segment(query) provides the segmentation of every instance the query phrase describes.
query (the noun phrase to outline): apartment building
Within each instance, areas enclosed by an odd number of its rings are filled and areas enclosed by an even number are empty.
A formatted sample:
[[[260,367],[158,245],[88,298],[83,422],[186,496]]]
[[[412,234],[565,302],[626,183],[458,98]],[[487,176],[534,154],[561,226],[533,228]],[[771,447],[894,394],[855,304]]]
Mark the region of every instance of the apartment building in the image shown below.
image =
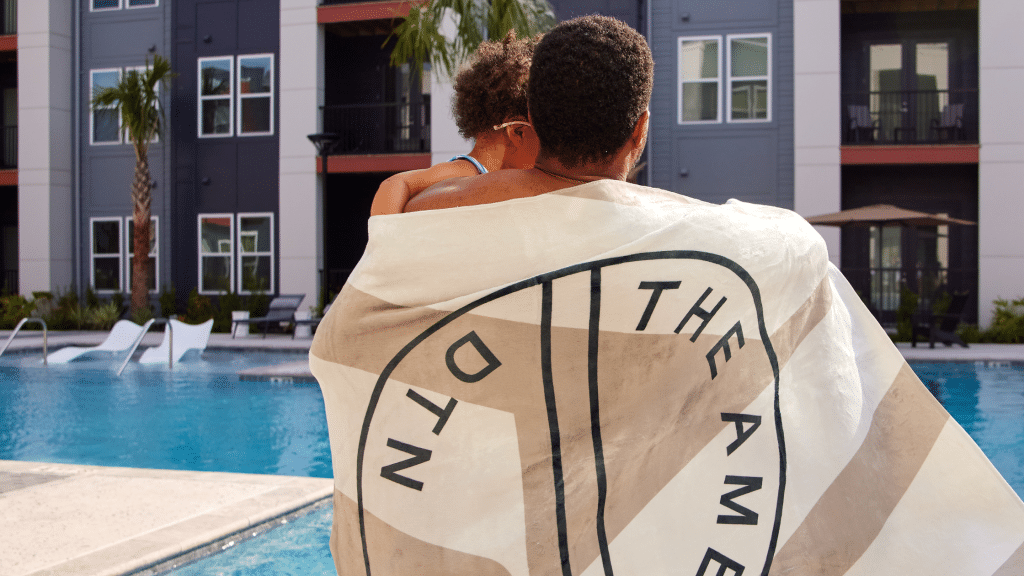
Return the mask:
[[[87,108],[90,91],[156,53],[169,57],[178,75],[164,96],[169,130],[153,147],[154,289],[174,283],[178,291],[304,293],[308,304],[339,289],[365,247],[368,207],[379,182],[394,172],[428,166],[471,148],[456,132],[450,113],[451,84],[433,71],[389,65],[388,37],[410,4],[400,0],[77,0],[19,1],[17,36],[0,36],[0,78],[4,83],[4,165],[0,170],[4,281],[24,293],[39,289],[92,288],[99,292],[128,291],[131,148],[114,137],[115,117]],[[976,227],[821,229],[832,258],[883,320],[893,317],[900,284],[922,292],[939,287],[973,294],[973,314],[985,324],[994,298],[1024,295],[1024,245],[1013,234],[1024,172],[1024,118],[1014,100],[1024,86],[1024,61],[1005,48],[1024,25],[1024,11],[1016,0],[723,0],[714,3],[654,0],[553,0],[559,18],[597,12],[622,18],[649,37],[656,63],[650,140],[639,182],[713,202],[734,198],[790,208],[808,216],[884,202],[978,222]],[[17,137],[17,156],[8,152],[8,129],[21,124],[35,127]]]

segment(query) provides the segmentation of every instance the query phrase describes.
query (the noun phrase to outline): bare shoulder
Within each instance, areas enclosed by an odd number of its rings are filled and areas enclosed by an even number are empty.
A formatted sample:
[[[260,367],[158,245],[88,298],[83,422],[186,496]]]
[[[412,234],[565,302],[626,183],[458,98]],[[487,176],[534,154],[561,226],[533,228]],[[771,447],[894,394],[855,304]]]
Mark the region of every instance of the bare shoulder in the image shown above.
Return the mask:
[[[550,191],[550,189],[541,185],[531,170],[500,170],[477,176],[462,178],[454,178],[429,187],[407,204],[406,212],[440,209],[494,203],[517,198],[527,197]]]

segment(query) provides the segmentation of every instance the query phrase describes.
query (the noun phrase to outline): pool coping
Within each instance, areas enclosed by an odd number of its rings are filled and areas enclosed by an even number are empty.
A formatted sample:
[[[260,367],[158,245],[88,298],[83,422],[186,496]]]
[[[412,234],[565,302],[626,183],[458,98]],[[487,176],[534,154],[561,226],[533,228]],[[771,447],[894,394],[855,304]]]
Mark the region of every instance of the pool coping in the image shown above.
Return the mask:
[[[332,497],[334,480],[322,478],[92,466],[0,460],[0,471],[12,476],[21,474],[33,477],[26,485],[0,494],[0,523],[17,528],[0,537],[0,557],[6,556],[7,567],[16,566],[9,576],[45,576],[71,574],[86,576],[115,576],[136,573],[181,559],[181,565],[213,551],[210,547],[245,532],[260,532],[273,527],[275,521]],[[174,503],[168,502],[168,488],[179,497]],[[88,534],[85,544],[77,535]],[[41,551],[39,542],[49,542]]]

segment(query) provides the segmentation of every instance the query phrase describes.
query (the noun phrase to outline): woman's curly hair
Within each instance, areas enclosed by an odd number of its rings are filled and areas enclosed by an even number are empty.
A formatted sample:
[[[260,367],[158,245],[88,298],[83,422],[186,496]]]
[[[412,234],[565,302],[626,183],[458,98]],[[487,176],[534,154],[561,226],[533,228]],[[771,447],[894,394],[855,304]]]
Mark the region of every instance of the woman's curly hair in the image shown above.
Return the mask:
[[[640,117],[649,105],[653,83],[653,60],[646,39],[620,20],[593,14],[563,22],[545,34],[535,50],[529,80],[529,106],[533,126],[541,143],[541,155],[550,155],[569,167],[606,160],[626,143]]]
[[[527,100],[527,84],[532,55],[538,39],[517,39],[514,30],[510,30],[501,42],[482,42],[471,59],[456,76],[454,86],[455,93],[453,107],[456,124],[461,135],[466,138],[474,138],[511,118],[520,117],[525,119],[528,113]]]

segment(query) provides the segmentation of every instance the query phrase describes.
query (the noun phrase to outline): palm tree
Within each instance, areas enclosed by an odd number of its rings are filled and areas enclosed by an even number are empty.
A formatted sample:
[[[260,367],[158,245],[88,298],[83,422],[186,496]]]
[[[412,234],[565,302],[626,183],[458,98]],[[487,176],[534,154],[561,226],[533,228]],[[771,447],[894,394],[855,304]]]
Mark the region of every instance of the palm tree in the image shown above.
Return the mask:
[[[514,29],[520,38],[532,37],[553,27],[556,21],[553,11],[547,0],[431,0],[423,4],[414,3],[404,21],[395,28],[394,35],[397,39],[391,55],[391,65],[402,65],[412,58],[416,70],[421,70],[423,62],[429,59],[436,70],[443,70],[452,78],[459,65],[486,39],[502,39],[509,30]],[[456,26],[454,39],[447,38],[440,31],[441,24],[446,14],[452,14]]]
[[[98,90],[92,95],[91,104],[93,110],[103,109],[118,113],[121,120],[120,128],[121,134],[134,148],[136,163],[131,192],[134,231],[132,241],[133,254],[131,292],[131,312],[136,316],[148,309],[148,272],[150,245],[151,193],[152,183],[149,170],[148,153],[149,145],[161,135],[163,111],[159,99],[159,86],[167,82],[174,76],[168,59],[155,54],[151,66],[147,57],[145,70],[129,70],[121,76],[117,85]]]

